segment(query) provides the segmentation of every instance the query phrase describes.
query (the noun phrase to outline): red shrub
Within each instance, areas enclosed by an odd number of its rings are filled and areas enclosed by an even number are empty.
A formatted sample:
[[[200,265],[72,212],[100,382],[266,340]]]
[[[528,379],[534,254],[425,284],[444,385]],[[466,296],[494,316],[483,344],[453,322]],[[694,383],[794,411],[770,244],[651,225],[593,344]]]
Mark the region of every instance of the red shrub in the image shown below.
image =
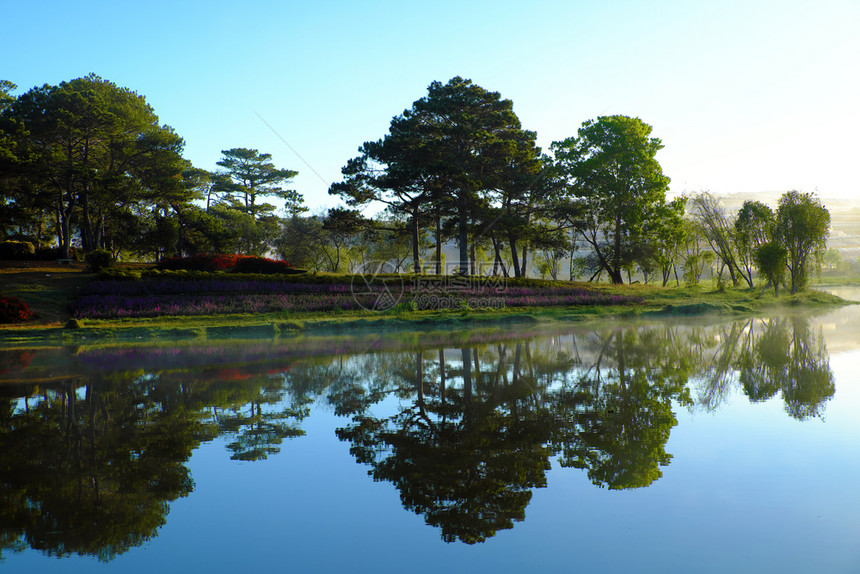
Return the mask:
[[[27,321],[33,317],[33,313],[25,303],[16,297],[8,296],[0,296],[0,324],[9,323],[15,323]]]
[[[159,268],[171,270],[222,271],[231,271],[239,273],[254,273],[263,274],[286,273],[297,272],[288,262],[275,260],[254,256],[230,254],[205,254],[181,258],[173,258],[162,260],[159,264]]]

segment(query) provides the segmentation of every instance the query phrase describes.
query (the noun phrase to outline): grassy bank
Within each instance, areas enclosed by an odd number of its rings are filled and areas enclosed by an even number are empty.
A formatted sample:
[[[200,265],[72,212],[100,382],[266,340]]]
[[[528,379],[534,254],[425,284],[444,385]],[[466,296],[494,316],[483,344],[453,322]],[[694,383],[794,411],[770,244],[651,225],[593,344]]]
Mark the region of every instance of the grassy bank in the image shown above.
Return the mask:
[[[814,291],[775,298],[772,292],[761,288],[714,290],[709,285],[685,288],[642,285],[613,285],[530,280],[508,280],[497,293],[528,292],[532,298],[519,298],[516,306],[507,305],[502,308],[422,308],[414,302],[416,296],[408,290],[401,293],[401,301],[386,310],[368,310],[357,306],[349,309],[305,310],[189,315],[156,314],[152,316],[85,318],[78,321],[79,328],[68,328],[72,308],[99,278],[96,274],[86,273],[80,264],[64,265],[50,263],[14,264],[0,266],[0,293],[21,298],[34,310],[34,320],[24,324],[0,326],[0,340],[6,341],[104,338],[183,338],[217,334],[242,333],[255,336],[306,330],[356,330],[386,327],[407,327],[416,329],[546,321],[580,321],[599,318],[640,316],[751,315],[768,313],[787,307],[829,307],[846,303],[837,297]],[[341,285],[345,290],[356,282],[356,277],[345,275],[317,275],[291,278],[284,281],[304,284]],[[552,299],[534,299],[535,295],[561,293],[566,290],[589,293],[588,298],[577,298],[578,304],[552,305]],[[141,266],[125,266],[125,271],[134,277]],[[403,284],[403,277],[383,278],[395,285]],[[300,293],[292,296],[300,301],[305,295]],[[544,303],[530,305],[533,299]],[[199,283],[201,276],[190,276]]]

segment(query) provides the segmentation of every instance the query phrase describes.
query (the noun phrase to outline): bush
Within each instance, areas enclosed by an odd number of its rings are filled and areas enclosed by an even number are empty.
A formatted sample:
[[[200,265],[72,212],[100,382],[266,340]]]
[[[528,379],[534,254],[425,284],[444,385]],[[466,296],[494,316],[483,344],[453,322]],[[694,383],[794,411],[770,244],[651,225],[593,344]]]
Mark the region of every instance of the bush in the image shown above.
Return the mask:
[[[0,296],[0,324],[17,323],[26,321],[32,318],[33,314],[29,307],[21,300],[16,297],[8,296]]]
[[[106,268],[112,267],[114,263],[112,255],[109,251],[101,249],[96,249],[86,254],[85,259],[88,271],[94,272],[98,272]]]
[[[295,269],[287,262],[257,257],[245,257],[239,260],[233,271],[239,273],[275,274],[278,273],[294,273]]]
[[[202,254],[186,257],[175,257],[161,260],[158,265],[158,268],[164,270],[171,270],[214,271],[230,269],[234,267],[242,256],[227,254]]]
[[[269,259],[255,256],[228,254],[202,254],[188,257],[176,257],[162,260],[158,265],[158,269],[172,271],[193,271],[204,272],[227,271],[238,273],[263,274],[289,274],[306,273],[306,271],[294,268],[288,262]]]
[[[34,259],[36,251],[34,246],[32,243],[25,241],[20,241],[8,240],[6,241],[0,242],[0,259],[9,260],[23,260]]]

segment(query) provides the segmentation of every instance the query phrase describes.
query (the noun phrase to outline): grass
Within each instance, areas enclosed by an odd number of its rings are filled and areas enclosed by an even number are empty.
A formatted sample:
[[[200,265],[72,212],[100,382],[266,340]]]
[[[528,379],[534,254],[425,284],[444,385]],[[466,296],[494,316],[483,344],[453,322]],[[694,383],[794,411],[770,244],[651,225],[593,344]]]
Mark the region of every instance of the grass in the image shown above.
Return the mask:
[[[0,263],[0,293],[20,297],[35,313],[34,321],[24,324],[0,326],[0,339],[7,342],[40,339],[85,340],[95,338],[191,338],[215,334],[246,333],[255,336],[313,330],[375,330],[383,326],[421,329],[513,323],[534,323],[540,321],[579,321],[611,317],[651,316],[726,315],[754,315],[792,307],[829,307],[846,304],[842,299],[825,293],[813,291],[776,298],[771,290],[761,288],[713,290],[705,286],[664,288],[651,285],[614,285],[543,281],[535,279],[511,280],[507,285],[534,288],[580,287],[610,295],[638,298],[642,302],[632,305],[593,305],[550,307],[522,307],[498,309],[450,309],[417,311],[409,303],[401,303],[385,312],[362,310],[325,312],[276,312],[255,314],[205,315],[175,317],[161,316],[147,318],[83,320],[81,328],[66,328],[71,318],[69,310],[78,293],[98,275],[85,272],[82,264],[63,265],[42,262]],[[323,281],[349,283],[351,276],[326,275]],[[125,269],[140,269],[141,265],[127,265]]]

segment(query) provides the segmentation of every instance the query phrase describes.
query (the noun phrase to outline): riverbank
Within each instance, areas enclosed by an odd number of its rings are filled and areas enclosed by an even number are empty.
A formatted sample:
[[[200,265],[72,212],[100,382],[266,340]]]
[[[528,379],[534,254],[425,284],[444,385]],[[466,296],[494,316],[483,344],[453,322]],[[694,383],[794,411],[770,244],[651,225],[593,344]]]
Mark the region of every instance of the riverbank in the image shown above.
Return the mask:
[[[611,285],[530,280],[512,280],[495,286],[496,303],[503,300],[498,297],[515,289],[532,293],[557,293],[566,289],[578,293],[588,293],[587,297],[578,296],[576,305],[529,304],[533,299],[524,299],[517,305],[476,305],[474,299],[444,308],[418,305],[416,292],[401,288],[395,305],[358,305],[345,309],[214,314],[166,315],[80,319],[73,322],[70,310],[80,294],[99,278],[97,274],[85,272],[81,264],[64,265],[44,262],[16,262],[0,265],[0,293],[20,297],[34,311],[34,320],[21,324],[0,326],[0,341],[13,342],[40,340],[80,340],[98,338],[134,339],[167,338],[171,339],[232,334],[256,336],[303,331],[352,331],[390,328],[429,329],[553,321],[565,322],[616,317],[662,317],[718,314],[740,316],[761,315],[792,307],[832,307],[850,303],[835,296],[817,291],[774,297],[773,292],[762,288],[716,290],[709,284],[693,287],[662,287],[638,284],[615,286]],[[317,284],[342,285],[345,297],[352,297],[348,290],[356,288],[355,276],[307,276]],[[139,269],[143,266],[126,265],[125,270]]]

